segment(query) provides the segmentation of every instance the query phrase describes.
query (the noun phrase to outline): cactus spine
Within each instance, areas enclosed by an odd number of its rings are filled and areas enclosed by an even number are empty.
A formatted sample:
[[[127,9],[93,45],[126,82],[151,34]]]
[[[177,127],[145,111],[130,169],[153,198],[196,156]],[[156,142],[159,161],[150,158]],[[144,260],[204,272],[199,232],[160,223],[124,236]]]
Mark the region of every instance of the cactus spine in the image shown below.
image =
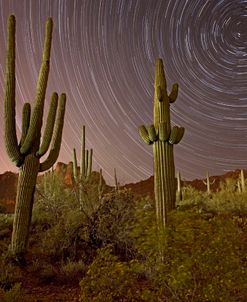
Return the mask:
[[[82,207],[85,196],[83,192],[84,191],[82,187],[89,179],[91,175],[92,171],[92,161],[93,151],[91,148],[88,152],[85,147],[85,125],[83,125],[81,139],[81,150],[80,165],[79,174],[78,176],[77,164],[77,160],[76,151],[77,150],[73,149],[73,173],[74,179],[79,188],[79,199],[80,207]]]
[[[210,194],[211,194],[211,185],[213,185],[215,181],[215,178],[214,180],[210,182],[209,175],[209,174],[207,171],[206,178],[206,182],[204,179],[203,182],[207,187],[207,193]]]
[[[174,84],[170,94],[167,93],[167,86],[162,59],[156,60],[154,103],[154,124],[147,128],[143,125],[139,127],[139,133],[145,143],[153,145],[154,167],[154,183],[155,193],[156,213],[158,225],[163,228],[167,222],[167,213],[171,210],[175,208],[176,196],[176,187],[175,172],[173,150],[173,145],[179,143],[183,136],[184,132],[184,128],[175,126],[172,129],[170,118],[170,103],[172,103],[176,100],[178,92],[178,85]]]
[[[11,245],[11,252],[18,258],[24,256],[27,247],[30,224],[31,220],[34,194],[38,172],[42,172],[50,168],[55,162],[59,154],[61,143],[66,101],[66,97],[63,93],[58,101],[58,95],[53,93],[44,134],[41,141],[41,133],[44,103],[49,71],[53,23],[51,18],[47,19],[42,61],[37,84],[37,90],[34,107],[31,115],[31,106],[28,102],[24,104],[22,116],[22,135],[19,144],[17,140],[15,114],[15,22],[15,18],[12,14],[8,20],[7,54],[6,67],[4,106],[5,143],[7,152],[11,160],[20,168],[18,181],[16,202]],[[40,163],[40,159],[47,151],[50,145],[50,150],[47,158],[44,162]]]

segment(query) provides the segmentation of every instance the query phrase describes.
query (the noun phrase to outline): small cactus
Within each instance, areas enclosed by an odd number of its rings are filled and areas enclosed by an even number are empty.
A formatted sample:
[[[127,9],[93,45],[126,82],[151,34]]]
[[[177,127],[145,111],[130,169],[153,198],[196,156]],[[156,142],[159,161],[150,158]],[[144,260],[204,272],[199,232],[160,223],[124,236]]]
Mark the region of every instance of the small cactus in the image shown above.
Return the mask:
[[[181,179],[181,175],[179,171],[177,174],[177,192],[178,200],[181,201],[182,201],[183,198],[182,193],[182,188]]]
[[[102,175],[102,169],[100,169],[99,181],[98,188],[98,197],[100,202],[103,196],[103,190],[104,192],[103,188]]]
[[[244,173],[243,169],[241,169],[240,174],[241,189],[242,192],[245,192],[246,188],[245,190],[245,180]]]
[[[83,202],[85,198],[85,196],[84,191],[82,187],[89,181],[92,171],[92,161],[93,151],[91,148],[88,152],[85,147],[85,128],[84,124],[82,129],[81,144],[81,148],[80,167],[79,174],[78,176],[77,161],[76,151],[77,150],[73,149],[73,174],[74,180],[79,189],[79,199],[80,207],[83,207]]]
[[[206,175],[206,180],[203,180],[203,182],[207,187],[207,193],[210,194],[211,194],[211,185],[213,185],[215,181],[215,179],[212,179],[214,180],[210,182],[209,175],[208,171]]]
[[[117,178],[116,169],[115,167],[114,169],[114,177],[115,187],[115,191],[118,192],[119,188],[119,183]]]

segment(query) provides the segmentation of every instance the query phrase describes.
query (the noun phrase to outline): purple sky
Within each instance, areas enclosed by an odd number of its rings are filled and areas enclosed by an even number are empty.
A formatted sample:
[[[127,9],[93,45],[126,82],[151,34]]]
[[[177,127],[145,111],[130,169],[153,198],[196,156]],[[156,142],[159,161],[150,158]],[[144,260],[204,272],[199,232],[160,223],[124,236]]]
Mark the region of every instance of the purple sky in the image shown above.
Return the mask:
[[[212,1],[198,0],[66,0],[0,0],[0,146],[0,174],[7,170],[18,171],[5,152],[3,126],[3,99],[6,44],[6,26],[8,15],[15,14],[17,24],[16,77],[17,81],[16,107],[17,131],[21,129],[21,113],[24,102],[28,101],[33,103],[43,44],[45,19],[50,15],[54,21],[54,26],[49,83],[46,96],[46,106],[47,110],[52,91],[67,92],[67,106],[62,145],[58,160],[67,163],[72,160],[72,148],[79,150],[81,125],[86,124],[86,147],[94,149],[93,164],[94,171],[102,167],[104,177],[108,183],[113,183],[114,168],[116,168],[120,183],[136,182],[153,174],[152,147],[143,143],[138,134],[138,126],[142,124],[152,124],[153,112],[153,96],[154,64],[157,57],[163,57],[169,89],[174,81],[179,83],[180,89],[178,99],[171,107],[173,124],[185,127],[185,135],[181,142],[175,146],[175,159],[176,169],[180,170],[183,178],[188,179],[205,177],[206,171],[211,175],[222,174],[226,171],[247,167],[247,1],[239,0]]]

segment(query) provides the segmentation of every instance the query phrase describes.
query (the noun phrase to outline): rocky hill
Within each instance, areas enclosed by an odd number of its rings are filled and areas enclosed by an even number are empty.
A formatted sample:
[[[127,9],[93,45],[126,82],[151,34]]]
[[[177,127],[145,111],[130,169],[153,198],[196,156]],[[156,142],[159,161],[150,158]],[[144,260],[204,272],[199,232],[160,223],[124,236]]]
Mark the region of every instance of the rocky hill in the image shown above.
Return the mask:
[[[18,174],[8,171],[0,175],[0,205],[5,208],[5,212],[13,212],[14,208],[16,193],[17,184],[18,178]],[[131,189],[136,196],[144,196],[149,195],[152,199],[154,196],[154,177],[152,176],[147,179],[134,183],[127,184],[121,187],[127,188]],[[66,186],[72,186],[73,180],[73,176],[72,161],[67,164],[58,161],[54,169],[54,173],[61,177],[63,179]],[[210,176],[210,180],[213,184],[211,186],[212,191],[217,191],[220,186],[220,182],[221,182],[228,178],[238,179],[240,174],[240,170],[235,170],[219,176]],[[203,182],[203,180],[197,179],[191,181],[182,181],[183,185],[185,186],[189,185],[201,191],[206,191],[206,186]],[[99,181],[99,172],[92,172],[92,181]],[[113,188],[107,185],[103,179],[107,191],[111,190]],[[38,182],[42,179],[43,175],[39,175],[38,178]],[[245,176],[247,179],[247,171],[244,171]]]

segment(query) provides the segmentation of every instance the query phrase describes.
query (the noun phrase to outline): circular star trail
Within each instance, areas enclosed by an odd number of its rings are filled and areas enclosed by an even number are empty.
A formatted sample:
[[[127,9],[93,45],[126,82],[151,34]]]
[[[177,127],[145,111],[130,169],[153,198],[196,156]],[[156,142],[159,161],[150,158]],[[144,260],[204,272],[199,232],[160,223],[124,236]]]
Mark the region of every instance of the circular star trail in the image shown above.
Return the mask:
[[[191,179],[205,176],[207,170],[210,175],[222,174],[226,171],[247,167],[247,1],[243,0],[165,0],[62,0],[10,1],[0,0],[0,119],[0,174],[7,170],[17,171],[7,156],[4,145],[3,120],[4,72],[5,67],[7,19],[10,14],[15,14],[17,23],[16,48],[16,122],[18,135],[20,135],[22,106],[27,100],[33,104],[42,51],[45,21],[48,16],[53,17],[54,25],[50,72],[45,105],[47,111],[52,91],[67,93],[67,105],[61,150],[58,160],[67,163],[72,160],[72,148],[80,149],[80,134],[82,125],[86,125],[86,147],[94,149],[93,164],[94,170],[103,169],[104,177],[109,184],[113,183],[114,168],[116,168],[120,183],[136,182],[153,174],[152,148],[144,144],[138,135],[138,126],[152,124],[153,112],[153,89],[155,60],[159,57],[163,59],[169,89],[176,81],[179,85],[179,95],[175,103],[171,105],[172,124],[185,127],[185,135],[181,142],[174,147],[176,170],[180,170],[183,178]]]

